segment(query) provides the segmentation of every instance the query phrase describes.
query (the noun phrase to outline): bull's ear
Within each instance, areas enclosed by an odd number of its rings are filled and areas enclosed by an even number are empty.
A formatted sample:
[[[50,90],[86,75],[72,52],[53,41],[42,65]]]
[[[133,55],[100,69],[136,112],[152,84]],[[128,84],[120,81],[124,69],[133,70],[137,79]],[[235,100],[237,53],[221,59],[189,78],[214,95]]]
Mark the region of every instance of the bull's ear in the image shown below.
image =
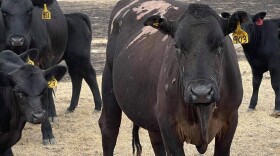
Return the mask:
[[[66,67],[64,66],[58,65],[56,65],[44,71],[43,72],[44,76],[47,81],[51,80],[52,76],[53,77],[58,81],[65,75],[66,71]]]
[[[261,25],[263,24],[263,19],[265,18],[266,14],[266,12],[260,12],[256,14],[252,17],[253,22],[257,24],[256,25],[260,26]]]
[[[43,8],[44,6],[44,4],[50,5],[55,1],[53,0],[31,0],[33,4],[33,6],[37,6]]]
[[[172,37],[174,37],[175,30],[174,29],[174,22],[167,19],[166,18],[159,15],[155,15],[148,17],[144,22],[144,26],[151,26],[156,29],[160,30],[162,33],[170,35]]]
[[[237,23],[240,22],[240,24],[245,22],[249,22],[250,21],[249,18],[250,20],[248,13],[247,13],[244,11],[239,11],[235,12],[224,21],[225,23],[224,28],[224,32],[225,36],[235,31],[237,27]]]
[[[35,61],[37,58],[39,54],[39,50],[37,49],[30,49],[28,50],[23,53],[19,55],[24,62],[27,62],[28,60],[28,56],[30,60]]]
[[[223,18],[227,19],[231,16],[230,13],[226,12],[222,12],[221,15]]]
[[[12,81],[11,77],[7,74],[2,72],[0,72],[0,87],[5,87],[12,86]]]

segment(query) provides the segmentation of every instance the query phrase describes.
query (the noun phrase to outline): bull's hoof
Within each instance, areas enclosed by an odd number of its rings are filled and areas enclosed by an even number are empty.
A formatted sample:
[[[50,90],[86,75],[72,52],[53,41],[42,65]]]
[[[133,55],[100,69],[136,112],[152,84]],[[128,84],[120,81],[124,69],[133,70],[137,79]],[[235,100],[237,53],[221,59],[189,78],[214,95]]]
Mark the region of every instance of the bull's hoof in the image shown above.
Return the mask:
[[[53,123],[57,123],[58,122],[58,118],[56,117],[48,117],[49,122]]]
[[[101,107],[95,107],[94,111],[101,111]]]
[[[65,114],[69,114],[74,113],[74,110],[70,110],[68,108],[65,112]]]
[[[52,145],[56,144],[56,139],[54,138],[50,138],[52,139],[43,139],[43,145]]]
[[[274,110],[272,114],[271,115],[272,117],[279,118],[280,116],[280,110]]]
[[[255,110],[256,109],[249,108],[248,107],[247,112],[254,112]]]

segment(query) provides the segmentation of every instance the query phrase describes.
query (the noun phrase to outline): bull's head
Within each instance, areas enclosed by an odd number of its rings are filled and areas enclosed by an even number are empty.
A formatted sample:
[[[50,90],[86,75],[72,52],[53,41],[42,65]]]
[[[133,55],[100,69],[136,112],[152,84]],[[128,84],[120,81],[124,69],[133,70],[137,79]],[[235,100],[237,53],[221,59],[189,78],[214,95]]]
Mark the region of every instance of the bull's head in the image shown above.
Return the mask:
[[[0,0],[1,9],[1,13],[2,15],[5,28],[6,36],[6,44],[9,49],[11,49],[17,53],[20,53],[28,49],[30,45],[33,36],[31,28],[35,29],[35,27],[32,27],[32,23],[34,25],[33,19],[37,19],[35,20],[40,20],[41,15],[33,11],[40,8],[37,7],[42,7],[43,3],[50,4],[54,1],[52,0],[43,0],[45,1],[39,0]]]
[[[39,123],[43,121],[47,117],[46,112],[43,107],[42,101],[42,97],[47,93],[47,89],[48,87],[47,82],[54,76],[58,81],[62,78],[66,71],[66,67],[57,65],[50,68],[44,71],[35,66],[27,64],[22,65],[11,72],[7,74],[8,73],[0,73],[1,82],[0,80],[1,86],[5,85],[7,87],[12,87],[14,97],[12,99],[15,101],[17,109],[27,122],[35,123]],[[30,59],[34,59],[38,54],[37,50],[32,49],[20,55],[21,59],[26,59],[26,56],[29,56]],[[0,53],[14,53],[8,50],[7,50]]]
[[[154,15],[148,18],[144,23],[145,26],[151,26],[172,37],[171,41],[174,46],[166,49],[170,52],[177,54],[177,62],[179,67],[181,86],[183,86],[183,100],[185,103],[197,105],[207,105],[219,101],[219,87],[221,76],[221,67],[224,54],[229,45],[225,38],[229,34],[235,30],[237,26],[237,22],[244,23],[248,17],[247,13],[242,11],[235,12],[234,14],[227,19],[222,18],[207,5],[196,4],[192,4],[185,13],[180,16],[176,21],[172,21],[163,17],[158,15]]]

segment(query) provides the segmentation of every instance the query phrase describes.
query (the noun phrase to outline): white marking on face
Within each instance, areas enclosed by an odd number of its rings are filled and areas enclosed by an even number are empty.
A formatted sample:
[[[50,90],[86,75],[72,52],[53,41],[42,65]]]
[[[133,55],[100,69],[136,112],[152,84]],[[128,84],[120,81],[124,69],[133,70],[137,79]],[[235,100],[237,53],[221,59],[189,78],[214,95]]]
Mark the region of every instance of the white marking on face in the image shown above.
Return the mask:
[[[146,38],[147,36],[155,34],[157,31],[158,33],[158,30],[153,28],[149,26],[145,26],[147,27],[143,27],[140,34],[135,37],[133,41],[131,41],[127,48],[131,46],[134,42],[138,41],[139,42]]]
[[[113,28],[113,24],[116,18],[125,10],[131,6],[139,1],[140,0],[135,0],[133,1],[126,6],[125,6],[116,13],[112,21],[110,28],[110,33],[112,33]],[[124,18],[125,15],[128,11],[127,10],[123,16]]]
[[[165,35],[162,39],[163,42],[167,40],[168,39],[168,35]]]
[[[137,7],[132,9],[137,15],[137,20],[139,20],[145,16],[146,15],[155,10],[156,10],[155,14],[163,16],[161,15],[163,15],[169,10],[167,9],[174,8],[176,10],[180,9],[177,7],[171,6],[171,4],[163,1],[147,1],[149,2],[145,2],[141,4],[141,5]]]

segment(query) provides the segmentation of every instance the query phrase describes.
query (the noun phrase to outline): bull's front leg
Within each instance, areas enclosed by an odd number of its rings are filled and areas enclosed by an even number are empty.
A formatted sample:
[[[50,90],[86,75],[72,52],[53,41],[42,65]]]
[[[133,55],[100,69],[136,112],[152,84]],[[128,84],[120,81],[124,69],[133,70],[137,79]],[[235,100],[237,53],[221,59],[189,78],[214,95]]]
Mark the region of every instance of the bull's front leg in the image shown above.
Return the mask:
[[[180,138],[177,132],[176,127],[177,127],[175,119],[173,120],[170,115],[164,114],[166,115],[160,116],[159,116],[158,120],[160,129],[167,154],[167,155],[178,156],[184,156],[185,154],[184,155],[183,143],[184,143]]]
[[[56,110],[53,98],[53,90],[52,88],[48,88],[48,96],[47,94],[48,98],[48,102],[47,103],[48,107],[47,111],[48,109],[48,118],[50,122],[56,122],[57,117]]]
[[[263,77],[263,73],[261,72],[257,72],[257,70],[252,70],[253,76],[252,84],[253,86],[253,92],[251,98],[250,104],[248,110],[249,111],[254,110],[257,104],[258,98],[258,94],[260,85]]]
[[[55,144],[56,142],[55,138],[53,134],[51,125],[49,120],[47,118],[43,123],[42,121],[41,128],[43,139],[43,144],[46,145],[51,144]]]
[[[13,152],[12,152],[11,148],[6,149],[8,150],[2,152],[0,149],[0,155],[3,156],[13,156]]]
[[[272,115],[272,116],[277,117],[279,117],[280,115],[280,80],[279,82],[280,78],[280,72],[279,67],[275,65],[271,65],[270,69],[271,81],[272,87],[275,93],[275,106],[274,111]]]

